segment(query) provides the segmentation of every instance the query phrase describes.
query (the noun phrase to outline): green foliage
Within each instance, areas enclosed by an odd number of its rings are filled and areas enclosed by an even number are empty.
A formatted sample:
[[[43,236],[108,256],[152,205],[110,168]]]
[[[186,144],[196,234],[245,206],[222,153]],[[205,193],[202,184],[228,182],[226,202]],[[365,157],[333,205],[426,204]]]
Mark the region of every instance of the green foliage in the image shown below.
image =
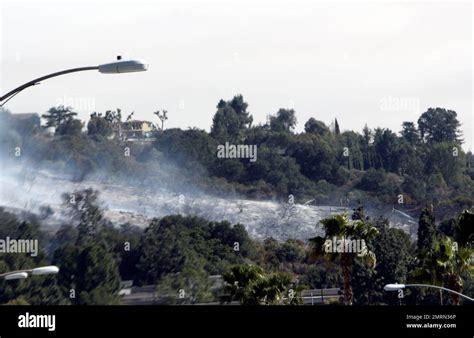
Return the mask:
[[[454,239],[458,242],[460,246],[468,246],[474,242],[474,213],[468,210],[464,210],[459,216],[454,231]]]
[[[119,289],[120,278],[116,261],[109,248],[105,243],[99,243],[92,242],[82,245],[69,245],[56,250],[53,262],[60,268],[61,274],[58,278],[59,285],[62,287],[64,296],[69,297],[72,304],[81,305],[117,304],[119,301],[118,293]],[[71,290],[74,290],[74,297],[71,297]]]
[[[437,229],[435,223],[435,219],[431,209],[425,208],[422,212],[419,218],[417,247],[419,255],[423,255],[426,252],[430,250],[435,242],[438,235]]]
[[[154,284],[166,275],[172,273],[178,273],[187,267],[196,268],[191,262],[203,259],[205,263],[204,267],[206,272],[212,275],[222,273],[227,265],[241,263],[244,258],[252,257],[256,251],[245,229],[239,224],[232,226],[227,222],[209,222],[203,219],[195,217],[184,217],[180,215],[176,215],[153,220],[145,232],[141,241],[139,251],[139,260],[137,266],[137,281],[146,284]]]
[[[352,282],[354,261],[356,257],[367,267],[371,270],[376,266],[376,257],[374,252],[370,250],[367,243],[379,235],[379,230],[366,220],[357,219],[362,217],[354,217],[358,220],[350,221],[346,215],[342,214],[338,214],[320,221],[323,227],[325,233],[324,237],[317,236],[309,240],[312,247],[311,253],[313,257],[327,256],[332,260],[339,259],[339,263],[343,274],[344,282],[344,303],[351,306],[353,302],[353,293]],[[344,239],[359,240],[364,240],[367,246],[365,251],[358,254],[354,252],[331,252],[327,251],[326,241],[332,241],[335,239],[340,240]],[[364,277],[373,272],[367,272],[363,274]],[[358,214],[360,216],[361,212],[359,209]]]
[[[95,113],[91,114],[90,119],[87,125],[87,127],[88,135],[98,137],[96,138],[104,137],[108,137],[112,135],[113,131],[112,125],[108,120],[106,117],[101,117],[103,116],[99,113]]]
[[[463,280],[462,276],[464,272],[470,273],[469,279],[472,279],[472,271],[473,267],[470,263],[470,259],[473,252],[472,248],[461,246],[448,237],[442,237],[434,243],[432,247],[423,257],[422,264],[413,272],[413,279],[433,285],[443,286],[449,289],[457,292],[461,292],[463,287]],[[460,297],[455,294],[449,294],[452,304],[458,305],[460,302]]]
[[[296,289],[291,289],[292,283],[292,279],[290,275],[286,273],[267,273],[261,268],[257,266],[247,264],[245,265],[238,265],[231,268],[224,276],[225,285],[224,290],[226,294],[223,298],[224,302],[238,301],[244,305],[273,305],[289,303],[290,304],[297,304],[300,300],[298,295]],[[294,294],[289,295],[292,290]]]
[[[295,111],[292,109],[284,109],[282,108],[277,111],[276,116],[270,116],[270,130],[277,132],[289,132],[293,130],[297,122]]]
[[[338,135],[340,134],[340,129],[339,124],[336,118],[335,120],[335,134]]]
[[[197,129],[189,129],[185,131],[178,129],[168,129],[158,134],[154,146],[161,152],[170,160],[180,165],[183,165],[190,168],[196,168],[196,166],[207,168],[212,168],[215,162],[217,149],[217,143],[205,131]]]
[[[214,301],[216,297],[213,293],[212,286],[209,280],[209,276],[204,269],[205,260],[201,258],[185,265],[180,272],[166,274],[159,282],[156,290],[160,303],[169,304],[189,304],[204,303]]]
[[[302,276],[301,283],[310,289],[339,288],[343,284],[343,280],[340,268],[339,266],[320,260],[316,264],[307,266],[309,267]]]
[[[323,179],[331,183],[340,184],[342,180],[338,165],[336,161],[336,155],[329,142],[316,135],[306,134],[298,135],[290,145],[288,152],[296,161],[296,162],[300,167],[301,173],[312,180],[319,180]]]
[[[82,128],[82,123],[78,120],[73,119],[78,114],[73,111],[71,107],[59,106],[50,108],[47,113],[43,114],[42,118],[46,120],[45,128],[54,127],[56,135],[77,135],[81,132]]]
[[[159,179],[164,182],[165,169],[178,172],[170,166],[178,167],[184,178],[192,176],[195,184],[214,190],[243,193],[253,198],[288,196],[292,194],[306,200],[314,199],[319,203],[334,203],[351,196],[383,203],[392,203],[398,194],[402,194],[407,202],[415,207],[430,203],[447,206],[454,210],[441,215],[450,217],[468,204],[457,206],[460,196],[465,201],[474,201],[474,173],[471,154],[465,154],[459,144],[459,123],[454,112],[442,108],[430,109],[421,116],[417,126],[412,122],[403,122],[399,137],[389,129],[364,127],[361,133],[350,131],[341,132],[336,119],[334,133],[320,121],[310,118],[305,124],[305,133],[297,134],[292,132],[296,122],[296,112],[291,109],[280,109],[266,124],[251,127],[252,117],[247,110],[248,105],[240,94],[231,100],[219,102],[210,133],[197,129],[169,129],[155,134],[156,141],[152,144],[126,143],[122,138],[110,136],[121,134],[121,110],[92,113],[86,133],[82,133],[82,123],[74,119],[75,113],[68,107],[52,107],[44,116],[47,126],[56,127],[56,137],[50,139],[37,129],[37,121],[17,118],[5,110],[1,112],[1,153],[12,157],[15,147],[20,146],[23,154],[35,161],[35,165],[55,163],[60,168],[73,175],[75,181],[79,181],[99,170],[123,177],[136,177],[142,175],[149,179]],[[226,143],[257,146],[257,160],[217,158],[217,145]],[[124,145],[132,149],[131,156],[123,156]],[[329,182],[329,190],[318,182]]]
[[[384,170],[382,169],[376,170],[372,168],[367,170],[362,178],[362,179],[357,187],[360,189],[373,192],[377,192],[384,191],[385,187],[386,177]]]
[[[213,123],[211,129],[211,136],[222,142],[226,141],[231,142],[238,140],[242,137],[244,130],[250,126],[253,119],[247,110],[248,104],[243,99],[243,95],[236,95],[232,100],[226,102],[221,99],[217,106],[217,111],[213,118]]]
[[[210,133],[197,129],[170,129],[156,133],[156,140],[150,144],[126,143],[120,138],[111,139],[114,131],[120,134],[121,110],[92,114],[85,134],[75,112],[66,107],[53,107],[43,117],[47,127],[54,127],[56,136],[52,137],[40,130],[38,117],[23,119],[4,110],[0,111],[0,150],[2,156],[11,156],[16,146],[39,168],[54,163],[78,181],[100,170],[108,175],[140,181],[142,185],[159,180],[164,184],[179,171],[184,187],[191,181],[209,188],[242,193],[255,198],[295,195],[299,200],[312,199],[332,204],[344,200],[370,199],[375,202],[393,203],[399,193],[415,209],[432,203],[434,211],[426,209],[420,214],[417,245],[418,263],[412,259],[414,246],[407,235],[401,231],[375,223],[360,215],[351,221],[340,215],[324,220],[325,237],[311,239],[311,254],[323,253],[325,239],[331,236],[353,236],[366,239],[372,254],[359,260],[347,255],[333,255],[333,262],[318,260],[316,265],[310,265],[304,243],[294,240],[279,242],[269,239],[262,243],[250,239],[243,225],[209,221],[194,217],[171,216],[153,220],[144,233],[133,226],[114,227],[105,219],[96,192],[89,190],[77,192],[76,204],[69,203],[70,195],[64,196],[64,208],[72,219],[53,236],[39,229],[40,219],[22,219],[0,210],[0,237],[25,235],[50,241],[38,258],[3,255],[0,260],[0,271],[33,266],[54,260],[61,268],[60,276],[9,283],[0,280],[0,288],[5,291],[0,297],[1,303],[58,304],[117,304],[118,279],[133,279],[142,284],[155,283],[167,303],[197,303],[211,300],[216,296],[209,283],[209,275],[222,274],[235,264],[253,263],[261,266],[260,276],[245,270],[239,272],[248,280],[241,280],[235,290],[234,299],[255,304],[280,304],[288,287],[288,276],[278,275],[276,271],[297,275],[309,287],[337,287],[344,282],[347,302],[352,296],[348,286],[353,286],[355,304],[398,302],[382,292],[384,283],[405,281],[416,264],[431,276],[438,274],[441,282],[457,288],[472,284],[471,277],[463,266],[466,250],[447,255],[443,248],[453,239],[464,249],[473,239],[473,217],[470,210],[474,199],[474,173],[471,153],[465,154],[461,147],[459,123],[455,112],[441,108],[429,109],[418,119],[418,127],[412,122],[404,122],[399,137],[389,129],[364,127],[361,133],[341,130],[336,119],[333,133],[323,122],[311,118],[305,122],[305,133],[294,133],[296,114],[293,109],[280,109],[266,124],[252,127],[252,117],[242,96],[238,95],[231,100],[218,102]],[[246,159],[217,159],[217,145],[225,142],[258,146],[258,161],[250,162]],[[439,238],[434,212],[441,221],[440,230],[451,239]],[[188,291],[184,298],[175,298],[180,288]],[[123,155],[124,145],[132,149],[130,158]],[[123,242],[131,242],[132,251],[123,251]],[[69,298],[71,287],[76,289],[76,299]],[[374,271],[375,255],[378,263]],[[49,218],[45,208],[44,218]],[[234,250],[236,242],[240,250]]]
[[[321,121],[319,121],[313,118],[311,118],[305,123],[304,128],[306,133],[310,133],[315,134],[322,135],[322,136],[330,133],[330,131],[328,127]]]
[[[29,269],[44,265],[48,265],[47,257],[47,253],[43,250],[47,245],[50,239],[40,228],[38,221],[34,218],[27,220],[20,221],[16,216],[0,208],[0,238],[4,239],[9,236],[11,239],[38,240],[38,244],[39,252],[37,256],[31,256],[27,254],[3,253],[0,256],[0,273],[24,269]],[[25,304],[38,305],[54,305],[65,304],[66,302],[56,281],[56,276],[33,276],[25,280],[19,280],[7,281],[0,278],[0,304],[21,305]]]
[[[429,108],[418,120],[419,131],[422,139],[426,142],[440,142],[461,143],[459,127],[461,126],[457,118],[457,113],[454,111],[441,108]]]
[[[420,139],[420,135],[418,130],[413,122],[403,122],[402,125],[402,130],[400,133],[403,139],[411,145],[415,145],[419,143]]]
[[[376,240],[372,241],[373,249],[377,259],[377,263],[374,276],[372,276],[372,284],[368,287],[373,290],[371,300],[372,304],[377,303],[386,303],[395,305],[399,299],[390,297],[382,288],[387,284],[396,282],[401,283],[406,283],[415,259],[415,247],[408,234],[401,229],[391,228],[388,225],[388,221],[379,221],[377,226],[380,233]],[[357,283],[356,279],[353,283]]]
[[[120,279],[118,263],[107,238],[107,229],[102,210],[98,203],[98,192],[90,189],[63,195],[64,205],[77,229],[74,233],[69,232],[69,236],[76,233],[76,239],[71,238],[69,243],[65,243],[57,248],[54,252],[53,262],[60,268],[61,272],[58,281],[64,296],[69,299],[72,304],[114,304],[119,302],[118,293]]]

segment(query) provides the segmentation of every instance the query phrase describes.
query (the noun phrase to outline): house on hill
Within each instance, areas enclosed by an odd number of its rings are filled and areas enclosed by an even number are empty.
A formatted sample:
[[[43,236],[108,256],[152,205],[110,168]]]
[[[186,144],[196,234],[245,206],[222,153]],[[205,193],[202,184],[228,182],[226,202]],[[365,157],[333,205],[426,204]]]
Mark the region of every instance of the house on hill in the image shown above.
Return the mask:
[[[153,123],[148,121],[136,120],[130,120],[121,124],[120,132],[122,138],[127,140],[140,139],[147,139],[153,137],[153,133],[157,131],[157,129]]]

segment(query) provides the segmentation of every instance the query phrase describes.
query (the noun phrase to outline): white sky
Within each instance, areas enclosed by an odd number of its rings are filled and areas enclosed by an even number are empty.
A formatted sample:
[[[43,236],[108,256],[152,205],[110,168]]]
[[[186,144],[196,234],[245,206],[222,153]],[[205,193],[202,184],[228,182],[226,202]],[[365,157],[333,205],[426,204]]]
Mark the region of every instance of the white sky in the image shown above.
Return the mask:
[[[456,110],[462,124],[466,149],[474,149],[472,42],[472,4],[444,2],[428,3],[398,2],[372,2],[340,3],[293,1],[123,1],[91,0],[71,1],[1,0],[0,87],[2,94],[25,82],[49,73],[73,67],[94,65],[113,61],[118,54],[146,59],[150,65],[149,72],[117,75],[105,75],[94,72],[75,73],[48,80],[19,94],[5,106],[13,112],[44,112],[52,106],[62,103],[75,107],[80,113],[80,117],[86,119],[90,110],[103,111],[120,107],[125,113],[135,111],[135,117],[156,121],[151,112],[164,108],[169,111],[169,119],[165,126],[185,128],[195,126],[209,130],[218,99],[231,99],[234,94],[243,93],[256,123],[265,121],[267,114],[274,113],[282,106],[296,109],[299,131],[311,115],[329,124],[336,116],[342,129],[361,130],[365,122],[371,127],[382,126],[399,132],[402,121],[416,121],[425,108],[438,106]]]

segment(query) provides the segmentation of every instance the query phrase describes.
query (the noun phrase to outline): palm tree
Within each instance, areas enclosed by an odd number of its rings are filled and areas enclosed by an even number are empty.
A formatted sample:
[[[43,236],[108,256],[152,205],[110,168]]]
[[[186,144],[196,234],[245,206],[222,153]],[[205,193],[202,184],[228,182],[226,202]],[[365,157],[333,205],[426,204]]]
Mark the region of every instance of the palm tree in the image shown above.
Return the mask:
[[[468,247],[458,247],[457,243],[453,241],[450,237],[444,237],[435,242],[431,250],[427,252],[422,262],[422,266],[415,270],[413,275],[416,280],[438,286],[443,286],[447,288],[462,293],[463,281],[461,277],[462,273],[474,269],[470,264],[470,256],[472,250]],[[460,297],[454,293],[450,293],[450,298],[453,305],[460,305]]]
[[[352,269],[354,259],[360,259],[371,268],[375,268],[376,260],[375,254],[368,249],[365,243],[380,233],[377,228],[373,226],[364,219],[350,221],[346,214],[339,214],[332,217],[324,219],[320,221],[325,231],[324,237],[319,236],[309,239],[312,246],[311,257],[316,257],[323,256],[328,258],[333,261],[339,258],[339,263],[343,272],[344,288],[343,296],[345,305],[352,305],[353,299],[353,293],[351,283]],[[351,240],[363,240],[364,246],[361,252],[355,252],[347,250],[345,244]],[[343,250],[330,250],[334,240],[342,241],[343,245]]]
[[[224,291],[227,295],[221,298],[223,302],[230,302],[235,299],[245,305],[265,305],[288,304],[296,304],[300,303],[301,299],[296,293],[300,290],[295,290],[295,298],[287,294],[292,284],[292,280],[291,275],[284,273],[267,273],[261,268],[257,266],[248,264],[233,266],[230,271],[224,274],[225,287]]]

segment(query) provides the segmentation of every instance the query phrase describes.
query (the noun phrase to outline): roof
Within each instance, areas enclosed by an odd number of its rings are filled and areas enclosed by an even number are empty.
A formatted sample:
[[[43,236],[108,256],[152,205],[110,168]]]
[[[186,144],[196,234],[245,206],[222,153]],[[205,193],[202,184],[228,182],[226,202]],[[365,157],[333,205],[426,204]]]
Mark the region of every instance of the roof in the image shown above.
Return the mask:
[[[128,121],[123,122],[126,123],[144,123],[153,124],[152,122],[143,120],[130,120]]]

